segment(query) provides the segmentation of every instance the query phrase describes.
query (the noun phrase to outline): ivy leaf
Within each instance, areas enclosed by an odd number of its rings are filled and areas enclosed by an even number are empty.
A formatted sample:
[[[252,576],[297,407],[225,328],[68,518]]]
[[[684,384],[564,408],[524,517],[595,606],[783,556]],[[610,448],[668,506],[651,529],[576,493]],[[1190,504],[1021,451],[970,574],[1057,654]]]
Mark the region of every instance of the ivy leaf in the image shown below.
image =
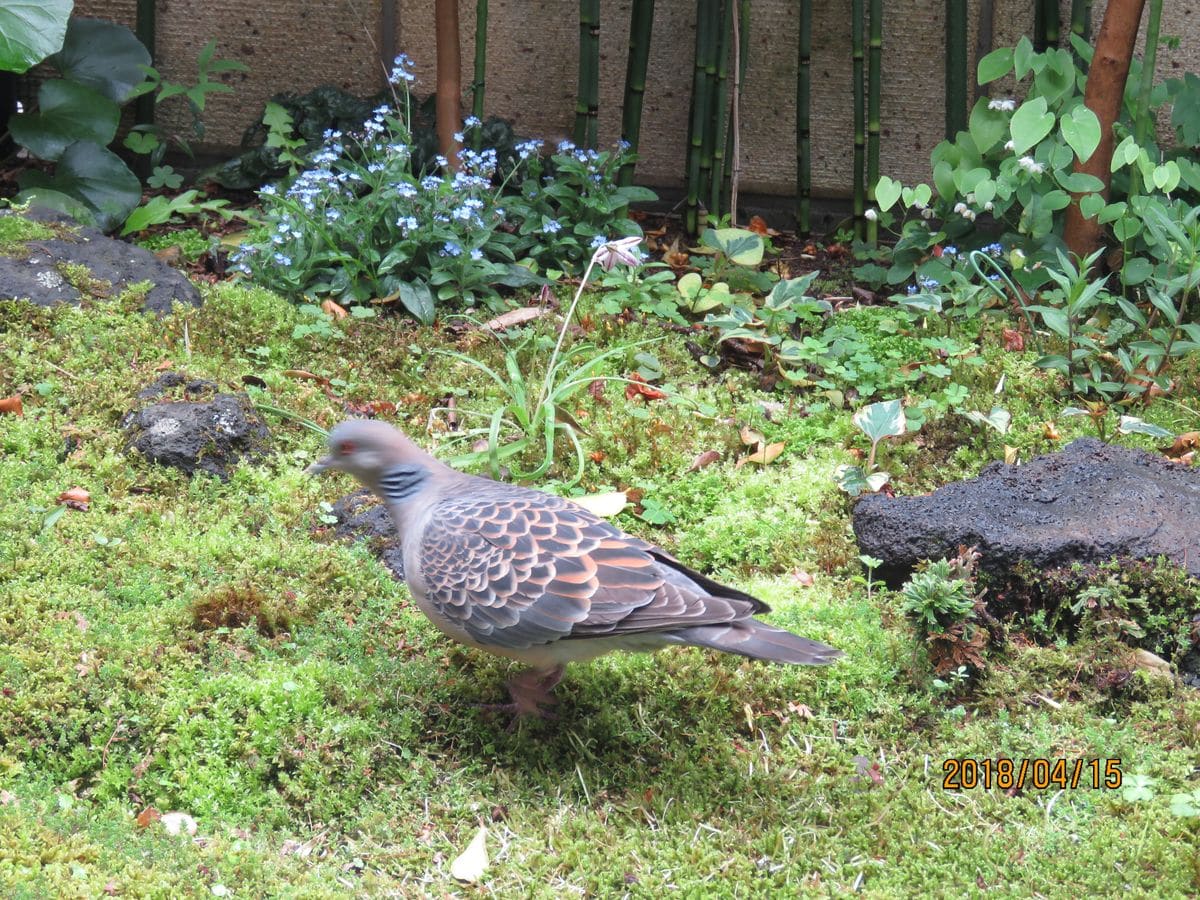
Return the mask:
[[[902,192],[902,185],[898,182],[885,175],[880,177],[875,188],[875,201],[880,211],[886,211],[899,200]]]
[[[1013,115],[1010,125],[1010,130],[1014,146],[1014,153],[1019,156],[1023,155],[1049,134],[1055,123],[1055,116],[1048,111],[1045,98],[1037,97],[1022,104]]]
[[[853,423],[868,436],[872,443],[876,443],[886,437],[903,435],[906,431],[906,421],[900,399],[881,401],[864,406],[855,413],[852,419]]]
[[[1064,115],[1060,121],[1061,130],[1064,138],[1081,162],[1085,162],[1092,156],[1099,144],[1101,136],[1101,126],[1098,118],[1092,110],[1081,104],[1068,115]]]

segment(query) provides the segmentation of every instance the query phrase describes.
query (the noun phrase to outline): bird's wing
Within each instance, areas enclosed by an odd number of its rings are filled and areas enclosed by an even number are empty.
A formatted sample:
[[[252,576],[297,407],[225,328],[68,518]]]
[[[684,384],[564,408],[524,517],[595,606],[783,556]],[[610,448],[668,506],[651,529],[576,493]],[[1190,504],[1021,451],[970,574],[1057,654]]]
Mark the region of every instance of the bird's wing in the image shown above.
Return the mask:
[[[421,538],[420,561],[426,596],[446,618],[461,625],[477,642],[512,649],[524,649],[566,638],[598,637],[671,630],[743,620],[766,607],[759,601],[691,572],[658,548],[627,534],[571,502],[534,491],[507,486],[489,487],[483,481],[471,483],[475,490],[439,501]]]

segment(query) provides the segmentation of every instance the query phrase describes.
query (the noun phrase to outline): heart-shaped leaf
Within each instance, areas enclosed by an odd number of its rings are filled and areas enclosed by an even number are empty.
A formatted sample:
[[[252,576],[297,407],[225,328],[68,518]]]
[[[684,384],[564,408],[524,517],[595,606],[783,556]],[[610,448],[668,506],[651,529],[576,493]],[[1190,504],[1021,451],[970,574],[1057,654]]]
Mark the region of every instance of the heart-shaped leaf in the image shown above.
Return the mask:
[[[44,189],[73,197],[81,201],[94,211],[99,226],[107,231],[117,228],[141,200],[141,183],[120,158],[105,148],[91,142],[79,141],[67,148],[60,158],[52,176],[32,170],[23,173],[19,180],[25,196],[36,196],[39,190]]]
[[[135,88],[147,79],[143,66],[151,66],[151,55],[128,27],[104,20],[78,17],[70,19],[62,49],[46,60],[68,79],[89,86],[120,105],[129,100]]]
[[[886,437],[903,435],[906,431],[906,422],[901,400],[897,399],[888,401],[881,401],[864,406],[857,411],[852,418],[853,423],[874,443]]]
[[[902,198],[905,205],[909,207],[916,206],[924,206],[928,204],[932,197],[932,189],[927,183],[921,183],[911,188],[904,188],[902,192]]]
[[[11,0],[0,4],[0,70],[21,74],[61,48],[73,6],[73,0]]]
[[[1013,69],[1013,49],[1005,47],[990,52],[979,61],[978,68],[978,80],[981,85],[989,83],[1002,77]]]
[[[1085,219],[1089,219],[1094,217],[1102,211],[1106,205],[1105,200],[1100,194],[1092,193],[1086,195],[1080,199],[1079,204],[1080,211]]]
[[[880,211],[887,211],[901,197],[902,185],[898,182],[885,175],[880,177],[875,188],[875,201]]]
[[[115,103],[88,87],[62,79],[53,79],[42,83],[38,90],[38,110],[14,115],[9,121],[9,128],[14,139],[37,157],[52,161],[57,160],[69,146],[77,141],[91,141],[105,147],[115,136],[121,111]]]
[[[1152,179],[1155,187],[1164,192],[1169,193],[1173,191],[1180,181],[1181,173],[1179,166],[1172,159],[1154,168]]]
[[[971,113],[969,123],[969,132],[980,154],[985,154],[1003,138],[1008,127],[1008,115],[1001,110],[990,108],[990,101],[985,96],[977,101]]]
[[[761,236],[746,229],[733,228],[707,229],[701,237],[701,243],[714,249],[718,250],[738,265],[751,267],[759,265],[763,257],[765,246]]]
[[[1014,154],[1023,155],[1049,134],[1055,123],[1055,116],[1047,110],[1046,100],[1042,97],[1037,97],[1022,104],[1013,115],[1010,125],[1010,131],[1014,146]]]
[[[1101,126],[1098,118],[1094,112],[1086,106],[1081,104],[1068,115],[1064,115],[1059,122],[1064,139],[1081,162],[1085,162],[1092,156],[1099,144],[1101,136]]]

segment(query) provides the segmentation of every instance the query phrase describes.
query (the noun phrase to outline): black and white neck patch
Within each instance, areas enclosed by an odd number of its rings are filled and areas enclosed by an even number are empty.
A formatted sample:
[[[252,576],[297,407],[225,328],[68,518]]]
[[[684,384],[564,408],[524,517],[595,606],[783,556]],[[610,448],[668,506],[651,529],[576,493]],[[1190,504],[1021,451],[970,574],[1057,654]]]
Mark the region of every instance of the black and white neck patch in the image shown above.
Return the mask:
[[[402,502],[410,498],[419,491],[428,473],[425,467],[417,465],[400,464],[392,467],[383,472],[379,480],[379,489],[384,500],[390,503],[397,503]]]

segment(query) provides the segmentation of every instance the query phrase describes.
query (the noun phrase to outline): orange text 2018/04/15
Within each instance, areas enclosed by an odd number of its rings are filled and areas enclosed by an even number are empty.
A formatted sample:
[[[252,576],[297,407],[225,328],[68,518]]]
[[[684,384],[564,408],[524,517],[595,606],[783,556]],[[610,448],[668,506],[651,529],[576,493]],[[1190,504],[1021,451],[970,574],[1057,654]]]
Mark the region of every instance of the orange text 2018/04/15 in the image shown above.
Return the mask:
[[[997,788],[1003,790],[1031,788],[1036,789],[1118,789],[1122,783],[1121,758],[977,758],[947,758],[943,763],[943,789],[950,791]]]

